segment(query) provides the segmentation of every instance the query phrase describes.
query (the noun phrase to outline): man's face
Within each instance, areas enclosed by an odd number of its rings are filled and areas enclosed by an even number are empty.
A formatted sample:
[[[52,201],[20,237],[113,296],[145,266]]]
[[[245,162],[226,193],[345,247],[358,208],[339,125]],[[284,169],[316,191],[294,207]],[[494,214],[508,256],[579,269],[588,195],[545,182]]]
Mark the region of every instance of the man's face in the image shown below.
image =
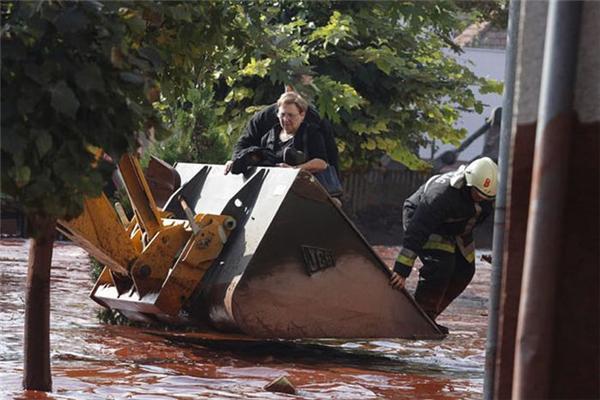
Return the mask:
[[[494,198],[491,198],[484,195],[478,191],[475,187],[471,187],[471,195],[472,199],[476,202],[489,201],[494,200]]]
[[[284,104],[279,107],[278,111],[278,115],[279,121],[284,131],[289,134],[295,134],[305,117],[305,113],[301,112],[298,107],[294,104]]]

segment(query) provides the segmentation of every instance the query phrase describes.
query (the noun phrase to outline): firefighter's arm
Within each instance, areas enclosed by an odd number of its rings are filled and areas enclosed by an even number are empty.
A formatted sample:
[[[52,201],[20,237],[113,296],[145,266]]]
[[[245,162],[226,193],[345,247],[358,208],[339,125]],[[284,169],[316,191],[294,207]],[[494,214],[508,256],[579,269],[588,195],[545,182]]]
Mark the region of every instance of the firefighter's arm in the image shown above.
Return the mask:
[[[395,261],[393,272],[404,278],[408,277],[411,273],[414,262],[417,256],[415,252],[405,247],[402,247]]]
[[[412,270],[414,262],[417,257],[417,252],[421,250],[431,234],[442,224],[446,217],[447,212],[447,208],[442,198],[429,204],[425,203],[418,206],[413,216],[407,225],[404,235],[403,243],[394,265],[394,272],[401,277],[405,278],[409,276]]]

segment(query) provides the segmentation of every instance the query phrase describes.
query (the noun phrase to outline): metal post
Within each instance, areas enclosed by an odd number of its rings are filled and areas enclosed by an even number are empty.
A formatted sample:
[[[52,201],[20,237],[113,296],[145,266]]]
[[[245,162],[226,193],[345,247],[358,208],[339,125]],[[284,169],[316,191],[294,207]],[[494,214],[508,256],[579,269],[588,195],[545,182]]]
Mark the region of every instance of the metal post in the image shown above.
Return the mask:
[[[555,310],[555,288],[561,266],[562,237],[565,233],[563,227],[563,217],[567,187],[570,146],[572,131],[574,91],[582,2],[553,0],[549,4],[537,128],[528,224],[524,262],[522,289],[517,328],[512,398],[519,399],[550,397],[551,376]]]
[[[495,207],[492,255],[492,267],[490,293],[490,300],[488,306],[488,328],[486,344],[486,356],[484,382],[484,399],[492,399],[494,391],[494,381],[496,366],[498,331],[499,310],[502,273],[507,186],[509,167],[509,157],[512,122],[517,56],[517,47],[521,2],[517,0],[512,0],[509,5],[509,13],[505,67],[504,94],[503,102],[498,160],[499,164],[499,184]]]

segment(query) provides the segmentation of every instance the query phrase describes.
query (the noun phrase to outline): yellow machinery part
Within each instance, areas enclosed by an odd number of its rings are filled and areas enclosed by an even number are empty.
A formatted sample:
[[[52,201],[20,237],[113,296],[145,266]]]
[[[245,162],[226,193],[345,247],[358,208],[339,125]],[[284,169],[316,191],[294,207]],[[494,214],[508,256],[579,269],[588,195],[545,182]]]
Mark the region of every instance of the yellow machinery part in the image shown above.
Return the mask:
[[[127,228],[127,232],[132,242],[138,253],[142,253],[144,246],[142,238],[143,233],[137,223],[137,219],[135,215]]]
[[[124,154],[119,163],[119,168],[125,184],[128,195],[139,224],[146,234],[148,243],[161,228],[161,219],[160,214],[142,171],[140,164],[135,156],[128,154]]]
[[[179,199],[185,207],[188,220],[170,219],[171,213],[158,209],[136,157],[126,154],[120,159],[119,166],[135,215],[129,222],[125,216],[120,216],[104,195],[85,201],[85,210],[82,216],[69,222],[61,221],[65,234],[84,248],[106,266],[92,293],[92,297],[105,306],[139,312],[176,316],[198,285],[209,267],[219,255],[230,233],[235,227],[235,220],[229,216],[206,214],[194,214],[183,198]]]
[[[199,284],[205,273],[220,253],[231,232],[235,227],[235,220],[228,216],[204,214],[197,214],[194,219],[195,224],[200,228],[197,234],[192,234],[189,221],[177,220],[166,220],[158,235],[144,249],[138,260],[150,263],[136,262],[132,268],[131,274],[135,283],[125,292],[117,286],[120,282],[113,280],[114,276],[103,276],[94,287],[91,297],[104,306],[130,312],[176,316]],[[179,254],[178,260],[173,263],[169,256],[159,255],[160,260],[152,258],[159,254],[161,247],[171,254]],[[163,237],[169,237],[170,245],[165,247],[160,246]],[[188,240],[183,240],[177,249],[176,243],[184,237]],[[163,236],[161,231],[171,231]],[[161,282],[159,278],[166,275]],[[142,267],[148,265],[147,269]]]
[[[162,287],[156,302],[157,307],[166,314],[176,315],[197,286],[207,270],[220,253],[231,231],[235,226],[235,221],[230,217],[222,215],[199,214],[194,218],[201,229],[199,233],[190,238]]]
[[[152,239],[135,262],[131,270],[131,275],[140,298],[151,292],[159,292],[170,268],[173,264],[178,254],[191,236],[191,231],[185,229],[184,225],[187,221],[180,220],[179,223],[172,222],[172,226],[164,226]]]
[[[78,217],[69,221],[59,220],[59,230],[67,237],[80,245],[100,262],[107,266],[112,272],[122,276],[128,276],[129,269],[133,262],[138,257],[139,252],[135,247],[112,206],[104,194],[94,198],[88,198],[84,200],[84,212]]]

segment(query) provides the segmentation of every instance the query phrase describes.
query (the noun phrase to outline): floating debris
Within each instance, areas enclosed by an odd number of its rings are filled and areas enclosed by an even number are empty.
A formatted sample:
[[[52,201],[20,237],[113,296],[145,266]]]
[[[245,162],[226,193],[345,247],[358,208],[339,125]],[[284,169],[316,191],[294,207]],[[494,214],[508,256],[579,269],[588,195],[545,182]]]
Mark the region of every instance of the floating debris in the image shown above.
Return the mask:
[[[296,390],[292,383],[291,383],[284,374],[265,386],[264,389],[271,392],[279,392],[289,394],[296,394]]]

